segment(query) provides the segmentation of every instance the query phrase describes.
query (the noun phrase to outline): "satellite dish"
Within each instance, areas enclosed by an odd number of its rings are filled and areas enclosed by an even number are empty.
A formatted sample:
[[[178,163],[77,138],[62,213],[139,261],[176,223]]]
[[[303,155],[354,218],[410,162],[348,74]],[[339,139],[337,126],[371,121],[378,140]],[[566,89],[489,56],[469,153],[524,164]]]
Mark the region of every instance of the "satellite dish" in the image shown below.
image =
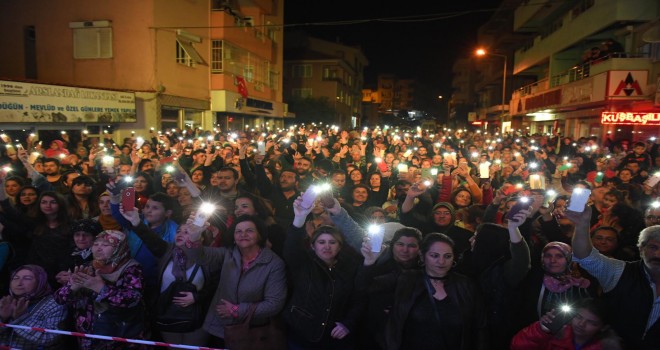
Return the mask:
[[[647,43],[660,43],[660,23],[656,23],[654,26],[645,31],[642,35],[642,40]]]

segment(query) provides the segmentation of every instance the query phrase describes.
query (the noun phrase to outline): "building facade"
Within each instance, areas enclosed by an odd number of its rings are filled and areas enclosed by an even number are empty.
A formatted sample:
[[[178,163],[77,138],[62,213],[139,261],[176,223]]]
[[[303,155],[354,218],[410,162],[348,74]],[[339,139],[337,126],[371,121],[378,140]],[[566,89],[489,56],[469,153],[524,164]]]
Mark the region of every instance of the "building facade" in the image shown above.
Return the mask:
[[[285,44],[286,54],[284,65],[284,100],[311,98],[325,98],[335,111],[335,120],[320,120],[324,123],[340,125],[346,127],[359,125],[361,117],[362,91],[364,83],[364,68],[368,65],[368,61],[359,47],[353,47],[308,36],[300,32],[287,33],[287,39]]]
[[[657,36],[660,5],[657,0],[583,0],[566,2],[546,1],[523,1],[515,10],[513,31],[532,34],[529,40],[516,50],[512,69],[514,75],[535,75],[535,81],[514,92],[509,104],[512,120],[512,127],[534,133],[559,133],[573,137],[596,136],[603,139],[608,137],[613,140],[632,139],[642,139],[657,135],[660,130],[660,100],[658,90],[660,75],[660,40]]]
[[[114,129],[118,138],[130,136],[131,132],[146,133],[149,128],[201,127],[209,129],[216,125],[226,128],[237,128],[249,124],[281,124],[286,111],[282,99],[280,75],[283,55],[281,27],[269,24],[281,24],[283,19],[283,5],[281,1],[257,0],[198,0],[182,2],[149,0],[139,1],[122,0],[99,2],[76,0],[57,0],[45,2],[33,0],[17,1],[1,0],[0,5],[0,42],[9,54],[0,56],[0,76],[15,85],[33,83],[72,90],[86,88],[104,92],[109,96],[111,92],[129,93],[133,96],[134,119],[121,118],[111,113],[99,119],[89,115],[81,116],[67,115],[55,117],[47,113],[48,123],[41,120],[23,120],[19,123],[3,124],[4,129],[18,128],[35,130],[40,133],[50,129],[78,131],[87,128],[91,134],[101,134],[104,129]],[[61,103],[74,105],[81,103],[74,93],[67,93],[68,100]],[[24,114],[35,114],[28,103]]]

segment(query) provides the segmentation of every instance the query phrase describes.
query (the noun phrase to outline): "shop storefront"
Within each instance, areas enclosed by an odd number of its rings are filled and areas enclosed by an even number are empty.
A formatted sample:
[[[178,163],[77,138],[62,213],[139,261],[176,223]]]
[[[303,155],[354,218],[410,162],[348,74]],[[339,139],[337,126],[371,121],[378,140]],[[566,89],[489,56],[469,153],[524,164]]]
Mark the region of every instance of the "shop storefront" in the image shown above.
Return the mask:
[[[93,135],[101,135],[103,130],[112,131],[121,126],[129,128],[138,121],[136,107],[136,97],[134,93],[130,92],[95,89],[67,86],[40,84],[1,80],[0,85],[0,129],[13,140],[23,142],[30,134],[34,134],[36,140],[41,140],[45,145],[66,133],[73,144],[81,138],[83,132]]]

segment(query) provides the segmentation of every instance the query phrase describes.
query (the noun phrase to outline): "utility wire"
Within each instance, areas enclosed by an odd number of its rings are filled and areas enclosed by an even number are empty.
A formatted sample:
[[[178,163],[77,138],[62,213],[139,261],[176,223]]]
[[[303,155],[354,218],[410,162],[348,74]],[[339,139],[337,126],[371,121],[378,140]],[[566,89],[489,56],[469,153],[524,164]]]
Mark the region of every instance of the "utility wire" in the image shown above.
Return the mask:
[[[361,24],[373,22],[405,23],[426,22],[434,21],[458,17],[475,13],[492,12],[498,9],[480,9],[476,10],[471,10],[451,12],[446,13],[400,16],[395,17],[375,18],[362,19],[315,22],[287,24],[256,24],[252,27],[266,27],[289,28],[309,26],[335,26],[342,25]],[[219,29],[226,28],[246,28],[242,25],[230,25],[228,26],[187,26],[165,27],[151,27],[157,29],[211,29],[215,28]]]

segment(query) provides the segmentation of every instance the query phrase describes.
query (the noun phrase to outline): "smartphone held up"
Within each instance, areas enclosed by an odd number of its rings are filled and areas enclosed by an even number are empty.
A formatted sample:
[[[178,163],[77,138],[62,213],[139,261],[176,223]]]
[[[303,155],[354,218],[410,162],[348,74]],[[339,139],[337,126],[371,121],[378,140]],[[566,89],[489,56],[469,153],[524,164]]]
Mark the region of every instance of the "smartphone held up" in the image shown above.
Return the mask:
[[[124,189],[123,189],[121,193],[122,195],[122,207],[124,211],[131,211],[135,210],[135,202],[136,196],[135,189],[132,187],[128,187]]]
[[[572,320],[575,315],[575,311],[574,308],[567,304],[564,304],[560,306],[558,311],[555,311],[555,316],[550,323],[542,323],[543,326],[548,329],[551,334],[556,334],[567,324]]]
[[[568,210],[576,212],[583,212],[591,194],[591,192],[589,189],[578,187],[573,189],[568,205]]]

